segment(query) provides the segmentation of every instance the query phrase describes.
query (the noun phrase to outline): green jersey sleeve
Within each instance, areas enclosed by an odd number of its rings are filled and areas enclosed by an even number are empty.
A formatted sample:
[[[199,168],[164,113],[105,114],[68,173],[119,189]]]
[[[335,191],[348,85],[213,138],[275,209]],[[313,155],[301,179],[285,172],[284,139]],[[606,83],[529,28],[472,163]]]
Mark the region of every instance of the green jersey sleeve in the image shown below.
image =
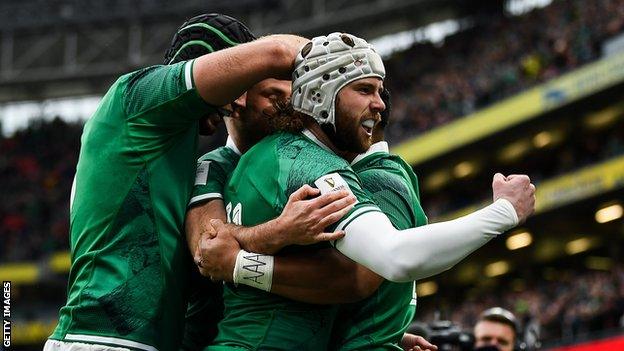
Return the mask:
[[[240,157],[236,152],[227,147],[222,147],[209,152],[198,159],[195,181],[191,198],[189,202],[189,207],[194,206],[213,199],[222,199],[227,180],[233,172],[237,165]]]
[[[154,66],[133,72],[120,78],[120,86],[122,93],[123,108],[125,112],[126,120],[124,132],[130,141],[129,146],[133,148],[136,153],[142,155],[147,162],[158,156],[162,150],[174,147],[181,138],[192,135],[197,135],[198,120],[214,111],[214,107],[206,103],[197,92],[192,79],[192,70],[193,60],[172,65]]]
[[[167,126],[194,121],[215,109],[203,100],[196,90],[192,76],[192,69],[194,61],[187,61],[171,65],[160,65],[148,67],[131,73],[122,78],[125,82],[124,96],[125,110],[129,119],[137,123],[160,124]]]
[[[327,174],[317,179],[313,184],[320,190],[322,194],[343,190],[347,190],[355,196],[357,200],[356,204],[351,211],[338,221],[326,229],[331,231],[344,229],[347,225],[358,217],[369,212],[382,212],[372,199],[369,193],[364,190],[357,175],[350,169],[350,168]]]

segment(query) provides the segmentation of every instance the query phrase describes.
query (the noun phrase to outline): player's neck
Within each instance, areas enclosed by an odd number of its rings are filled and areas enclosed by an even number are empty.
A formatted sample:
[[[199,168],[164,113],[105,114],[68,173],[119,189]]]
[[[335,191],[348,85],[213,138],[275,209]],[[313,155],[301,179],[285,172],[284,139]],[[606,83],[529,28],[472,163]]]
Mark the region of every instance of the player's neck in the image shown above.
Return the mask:
[[[342,157],[346,156],[344,151],[339,150],[322,129],[319,124],[314,121],[309,121],[305,123],[305,128],[309,130],[317,139],[319,141],[329,148],[333,152]]]

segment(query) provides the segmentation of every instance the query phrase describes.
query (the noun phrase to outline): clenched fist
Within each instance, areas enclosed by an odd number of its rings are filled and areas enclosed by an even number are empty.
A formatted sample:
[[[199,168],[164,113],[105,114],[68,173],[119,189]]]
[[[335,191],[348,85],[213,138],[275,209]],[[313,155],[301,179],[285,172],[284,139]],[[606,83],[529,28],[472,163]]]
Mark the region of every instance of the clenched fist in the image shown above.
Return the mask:
[[[526,175],[510,175],[506,177],[499,173],[496,173],[493,178],[492,186],[493,192],[493,200],[495,201],[502,198],[510,201],[516,211],[520,223],[522,223],[535,211],[535,186],[531,183],[530,178]]]

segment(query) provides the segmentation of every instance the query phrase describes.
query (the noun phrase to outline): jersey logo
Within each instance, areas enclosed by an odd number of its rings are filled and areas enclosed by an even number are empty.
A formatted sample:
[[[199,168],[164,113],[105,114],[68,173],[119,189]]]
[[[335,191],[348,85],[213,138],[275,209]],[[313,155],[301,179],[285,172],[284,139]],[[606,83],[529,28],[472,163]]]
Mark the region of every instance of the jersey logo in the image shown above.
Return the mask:
[[[333,178],[330,177],[323,180],[332,188],[335,187],[335,180],[334,182]]]
[[[325,194],[330,192],[334,192],[342,190],[346,190],[352,193],[346,181],[337,173],[331,173],[318,178],[314,183],[321,192],[321,194]]]
[[[207,183],[208,176],[209,172],[209,166],[211,162],[212,161],[200,161],[197,166],[195,182],[195,186],[200,185],[206,185]]]

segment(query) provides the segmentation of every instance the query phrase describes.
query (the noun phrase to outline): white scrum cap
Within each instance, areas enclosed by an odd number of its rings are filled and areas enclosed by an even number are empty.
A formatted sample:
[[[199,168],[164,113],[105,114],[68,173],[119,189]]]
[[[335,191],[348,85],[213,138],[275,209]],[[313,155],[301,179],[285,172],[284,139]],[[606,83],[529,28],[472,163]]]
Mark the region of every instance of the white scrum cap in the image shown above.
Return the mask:
[[[292,97],[291,102],[295,110],[312,116],[320,124],[330,124],[335,127],[335,101],[339,90],[349,83],[362,78],[375,77],[385,79],[385,69],[381,57],[377,54],[372,46],[364,40],[349,34],[336,32],[325,36],[316,37],[302,48],[296,59],[292,80]]]

